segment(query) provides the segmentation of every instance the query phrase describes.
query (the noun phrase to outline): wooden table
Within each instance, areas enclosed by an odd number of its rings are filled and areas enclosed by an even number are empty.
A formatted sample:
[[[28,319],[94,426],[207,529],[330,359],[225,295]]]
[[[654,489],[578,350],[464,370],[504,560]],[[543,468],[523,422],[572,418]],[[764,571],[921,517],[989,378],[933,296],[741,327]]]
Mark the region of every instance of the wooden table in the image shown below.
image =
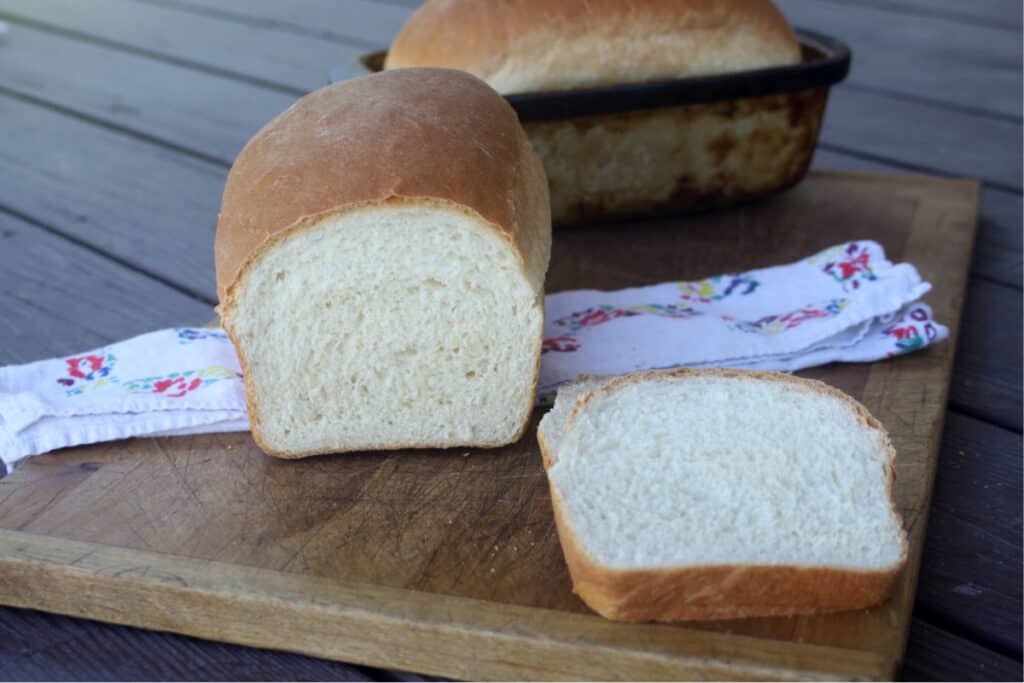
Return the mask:
[[[416,3],[397,0],[0,0],[0,18],[10,25],[0,44],[0,364],[18,363],[77,351],[157,328],[209,319],[215,298],[211,244],[223,180],[232,158],[255,130],[300,95],[325,83],[329,67],[387,43]],[[904,678],[1021,679],[1022,479],[1021,5],[1013,0],[780,0],[793,23],[841,36],[854,47],[854,69],[848,81],[833,93],[815,165],[819,167],[974,177],[984,182],[982,211],[905,669]],[[409,679],[409,675],[108,625],[0,607],[0,679]]]

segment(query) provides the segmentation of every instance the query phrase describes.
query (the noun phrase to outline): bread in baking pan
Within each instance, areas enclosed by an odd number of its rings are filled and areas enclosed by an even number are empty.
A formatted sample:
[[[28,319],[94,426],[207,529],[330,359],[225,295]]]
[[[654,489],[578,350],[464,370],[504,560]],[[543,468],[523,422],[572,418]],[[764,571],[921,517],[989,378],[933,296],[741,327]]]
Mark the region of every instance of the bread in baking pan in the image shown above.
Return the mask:
[[[856,401],[826,384],[781,374],[730,370],[676,370],[640,373],[611,380],[591,380],[561,389],[553,410],[540,422],[539,439],[548,473],[559,536],[576,593],[601,616],[624,621],[720,619],[823,612],[873,606],[887,598],[906,561],[907,541],[892,499],[894,451],[882,426]]]
[[[390,69],[420,66],[435,66],[461,69],[479,76],[502,94],[555,91],[736,72],[798,63],[801,50],[791,27],[770,0],[428,0],[413,14],[392,43],[384,67]]]
[[[242,150],[228,176],[215,241],[220,316],[238,351],[245,377],[252,434],[268,454],[285,457],[358,450],[467,445],[500,446],[520,437],[532,409],[541,348],[544,278],[550,251],[550,209],[545,174],[508,103],[482,81],[466,73],[441,69],[412,69],[369,76],[324,88],[304,97],[265,126]]]
[[[545,166],[549,182],[553,220],[556,226],[670,212],[693,212],[740,203],[796,184],[808,171],[824,112],[828,92],[820,88],[798,92],[583,117],[570,120],[531,121],[524,124],[528,137]]]

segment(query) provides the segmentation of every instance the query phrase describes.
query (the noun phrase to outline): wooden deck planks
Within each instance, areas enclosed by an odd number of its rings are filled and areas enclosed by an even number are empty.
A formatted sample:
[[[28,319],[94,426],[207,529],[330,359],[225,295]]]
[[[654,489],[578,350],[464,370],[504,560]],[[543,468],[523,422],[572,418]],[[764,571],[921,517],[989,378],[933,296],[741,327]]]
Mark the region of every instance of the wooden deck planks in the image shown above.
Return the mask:
[[[821,140],[841,151],[853,152],[879,161],[908,166],[919,173],[933,173],[978,178],[990,184],[1015,192],[1021,192],[1021,155],[1005,153],[1009,149],[1020,149],[1022,144],[1021,124],[1017,123],[868,92],[857,92],[840,87],[833,90],[829,100]]]
[[[1022,298],[1020,290],[973,278],[968,287],[953,381],[950,391],[950,404],[962,412],[994,423],[1017,432],[1022,429],[1022,389],[1021,385],[1022,365]]]
[[[58,112],[0,95],[0,118],[4,126],[5,140],[0,152],[0,208],[13,209],[66,235],[107,253],[213,303],[215,296],[212,247],[217,211],[227,169]]]
[[[109,680],[132,681],[159,680],[214,681],[352,681],[383,680],[376,671],[301,655],[252,648],[164,633],[71,618],[32,610],[0,608],[0,680]]]
[[[78,352],[163,327],[194,324],[212,313],[209,306],[94,252],[8,214],[0,212],[0,319],[0,365],[26,362]]]
[[[888,11],[890,20],[894,20],[900,16],[919,17],[917,16],[939,17],[963,23],[997,27],[1004,30],[1020,32],[1022,20],[1022,3],[1012,0],[918,0],[824,0],[833,3],[848,3],[880,8]],[[411,3],[418,0],[407,0]]]
[[[217,160],[225,165],[230,164],[247,140],[268,120],[288,107],[295,99],[294,95],[274,91],[248,83],[66,37],[27,26],[18,25],[5,40],[4,57],[0,62],[0,87],[60,107],[119,126]]]
[[[253,25],[271,27],[280,30],[344,40],[375,49],[385,46],[404,23],[412,9],[407,7],[363,0],[344,0],[344,4],[333,0],[304,0],[300,3],[275,0],[246,0],[245,4],[232,0],[145,0],[209,15],[227,17]]]
[[[91,0],[88,4],[75,0],[49,0],[42,2],[27,0],[1,0],[0,15],[35,26],[136,51],[156,58],[180,63],[257,84],[266,84],[297,95],[318,88],[326,84],[330,65],[354,60],[366,51],[366,47],[310,36],[302,36],[213,16],[188,13],[175,8],[128,0]]]
[[[955,413],[947,416],[918,585],[916,609],[945,626],[961,633],[969,632],[977,639],[1017,658],[1021,657],[1022,618],[1020,609],[1008,609],[1013,605],[1020,606],[1022,599],[1021,509],[1022,505],[1022,435]]]
[[[967,639],[950,633],[921,619],[915,619],[912,624],[904,666],[900,679],[907,681],[1021,681],[1022,669],[1020,660],[996,653]]]
[[[850,45],[854,56],[849,83],[854,86],[883,91],[901,98],[911,98],[1020,119],[1022,111],[1021,96],[1021,61],[1020,38],[1015,32],[925,15],[910,20],[894,21],[890,12],[881,7],[817,0],[778,0],[778,4],[793,24],[839,37]]]

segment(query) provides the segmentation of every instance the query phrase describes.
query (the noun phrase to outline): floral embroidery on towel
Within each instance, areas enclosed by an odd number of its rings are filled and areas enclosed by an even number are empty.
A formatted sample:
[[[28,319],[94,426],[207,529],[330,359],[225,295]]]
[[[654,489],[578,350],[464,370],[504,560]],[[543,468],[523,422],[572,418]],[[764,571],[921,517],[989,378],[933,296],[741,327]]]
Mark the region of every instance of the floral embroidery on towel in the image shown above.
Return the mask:
[[[675,284],[681,292],[679,302],[641,304],[623,307],[600,305],[576,312],[557,320],[553,324],[560,329],[560,336],[544,339],[542,353],[552,352],[573,352],[579,350],[582,345],[575,335],[582,329],[601,325],[616,319],[647,315],[677,319],[687,319],[703,315],[701,311],[694,308],[692,304],[707,304],[724,299],[734,294],[748,295],[756,291],[761,284],[751,276],[742,274],[728,274],[692,282],[680,282]]]
[[[214,329],[177,328],[176,332],[179,339],[179,344],[187,344],[196,341],[207,339],[212,339],[223,342],[228,342],[229,338],[224,330]]]
[[[680,296],[684,300],[708,304],[714,301],[719,301],[739,291],[740,295],[750,295],[760,286],[760,282],[748,275],[742,274],[726,274],[694,282],[684,282],[678,283],[678,288],[684,293]]]
[[[689,318],[702,314],[691,307],[671,304],[644,304],[622,308],[609,305],[602,305],[576,312],[555,321],[554,325],[564,329],[563,334],[557,337],[545,339],[542,348],[542,354],[550,351],[561,352],[573,352],[581,348],[581,342],[574,337],[579,331],[585,328],[598,326],[619,318],[649,315],[672,318]]]
[[[105,353],[100,355],[94,354],[73,357],[65,359],[67,377],[58,378],[56,383],[69,388],[66,392],[67,396],[77,395],[89,390],[93,390],[117,382],[116,378],[109,377],[117,359],[113,354]]]
[[[173,372],[166,375],[140,378],[124,382],[125,389],[130,393],[137,393],[141,392],[159,394],[171,398],[180,398],[191,392],[208,386],[218,381],[241,376],[241,374],[223,366],[215,365],[199,370],[190,370],[182,372]]]
[[[580,349],[580,344],[573,336],[561,336],[552,338],[544,339],[542,347],[542,354],[550,351],[561,352],[572,352]]]
[[[870,251],[867,247],[863,247],[854,241],[843,247],[840,257],[829,260],[823,268],[823,272],[833,277],[837,282],[842,283],[845,291],[859,288],[863,282],[874,281],[878,279],[872,268]]]
[[[783,314],[766,316],[754,321],[736,321],[728,316],[722,316],[722,319],[731,322],[730,328],[740,331],[757,334],[776,335],[795,328],[809,321],[833,318],[841,313],[848,303],[846,299],[834,299],[823,305],[813,305],[794,310]]]
[[[914,307],[891,325],[882,330],[882,335],[891,337],[894,341],[894,350],[888,352],[888,357],[893,357],[921,349],[936,339],[938,332],[927,310],[921,307]]]

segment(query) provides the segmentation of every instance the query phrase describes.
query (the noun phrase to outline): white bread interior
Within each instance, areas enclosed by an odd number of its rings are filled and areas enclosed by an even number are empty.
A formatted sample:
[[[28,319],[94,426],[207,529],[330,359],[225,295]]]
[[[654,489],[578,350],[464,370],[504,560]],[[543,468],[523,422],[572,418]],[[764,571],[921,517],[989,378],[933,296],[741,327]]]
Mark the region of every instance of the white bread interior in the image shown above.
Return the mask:
[[[892,449],[884,430],[858,403],[823,384],[777,374],[734,371],[676,371],[647,373],[563,388],[539,430],[563,545],[577,592],[601,614],[626,620],[716,618],[822,611],[867,606],[884,598],[906,558],[906,538],[891,499]],[[656,600],[642,597],[646,585],[656,585]],[[821,581],[826,576],[835,577],[835,596]],[[741,567],[770,570],[744,574]]]
[[[246,378],[261,442],[271,452],[290,454],[413,446],[498,445],[517,439],[532,407],[544,312],[538,278],[529,279],[512,244],[478,216],[438,203],[389,202],[326,216],[278,241],[247,269],[237,289],[230,325],[248,360]]]

